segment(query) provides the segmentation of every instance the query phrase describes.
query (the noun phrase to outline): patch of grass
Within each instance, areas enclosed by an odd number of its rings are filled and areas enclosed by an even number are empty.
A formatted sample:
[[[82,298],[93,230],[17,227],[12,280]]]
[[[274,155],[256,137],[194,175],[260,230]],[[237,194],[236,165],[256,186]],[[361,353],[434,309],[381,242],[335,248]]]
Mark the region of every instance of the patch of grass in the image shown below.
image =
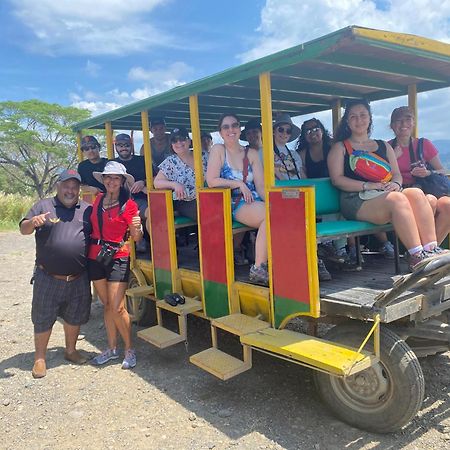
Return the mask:
[[[31,207],[36,200],[30,196],[23,196],[19,194],[6,194],[0,191],[0,231],[13,230],[18,230],[18,222],[21,220]]]

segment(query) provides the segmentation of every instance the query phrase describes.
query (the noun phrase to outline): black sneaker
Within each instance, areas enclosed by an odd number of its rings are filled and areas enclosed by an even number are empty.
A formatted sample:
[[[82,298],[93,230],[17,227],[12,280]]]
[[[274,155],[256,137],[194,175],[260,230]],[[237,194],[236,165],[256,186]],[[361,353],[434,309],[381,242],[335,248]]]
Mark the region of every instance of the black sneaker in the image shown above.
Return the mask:
[[[318,271],[319,281],[330,281],[332,278],[331,274],[330,274],[325,265],[322,259],[318,259]]]
[[[335,263],[339,264],[343,264],[345,261],[343,257],[339,255],[338,254],[332,243],[333,242],[327,242],[318,245],[318,257],[321,259]]]

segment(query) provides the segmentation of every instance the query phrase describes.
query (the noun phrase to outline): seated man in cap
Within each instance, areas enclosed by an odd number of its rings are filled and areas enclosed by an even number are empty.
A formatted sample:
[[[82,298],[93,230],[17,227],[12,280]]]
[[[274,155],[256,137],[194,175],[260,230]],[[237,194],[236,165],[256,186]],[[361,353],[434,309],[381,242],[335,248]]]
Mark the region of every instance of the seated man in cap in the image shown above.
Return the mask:
[[[245,126],[243,131],[241,133],[240,140],[246,141],[249,143],[249,147],[254,149],[258,151],[259,156],[262,162],[263,162],[262,134],[262,127],[259,118],[253,118],[248,121]]]
[[[202,152],[204,154],[208,157],[209,156],[209,152],[212,146],[212,138],[211,134],[206,132],[202,132],[201,134],[201,138]]]
[[[80,174],[83,193],[87,193],[94,196],[104,191],[104,186],[95,179],[92,175],[94,171],[103,171],[107,160],[106,158],[100,157],[100,144],[94,136],[84,136],[81,140],[81,149],[86,159],[78,164],[78,173]]]
[[[35,360],[32,372],[33,378],[43,378],[46,374],[46,352],[53,326],[59,315],[64,320],[65,348],[64,358],[75,364],[83,364],[87,360],[76,349],[80,326],[89,320],[91,301],[90,286],[86,269],[87,261],[87,250],[91,231],[90,218],[92,207],[87,203],[79,200],[81,177],[75,170],[65,170],[60,175],[56,185],[57,193],[55,197],[43,199],[35,203],[20,223],[20,231],[24,236],[35,232],[36,250],[35,271],[33,277],[33,292],[31,318],[34,326]]]

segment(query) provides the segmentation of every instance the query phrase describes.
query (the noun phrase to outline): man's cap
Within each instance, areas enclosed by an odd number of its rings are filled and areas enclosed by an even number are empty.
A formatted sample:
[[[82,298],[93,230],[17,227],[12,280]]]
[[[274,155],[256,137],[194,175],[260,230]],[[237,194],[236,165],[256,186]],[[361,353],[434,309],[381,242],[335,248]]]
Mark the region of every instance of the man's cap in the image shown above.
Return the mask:
[[[180,137],[184,139],[189,138],[189,134],[187,129],[183,127],[178,127],[180,128],[175,128],[171,131],[170,138],[171,141],[175,140],[175,139]]]
[[[166,126],[166,124],[164,118],[160,117],[150,118],[150,127],[152,127],[158,125],[162,125]]]
[[[206,132],[202,132],[201,134],[201,138],[208,138],[212,140],[212,137],[210,133]]]
[[[395,108],[392,113],[391,116],[391,123],[392,123],[400,118],[405,116],[414,118],[414,113],[412,109],[410,107],[406,106],[400,106],[402,107]]]
[[[94,136],[88,135],[81,138],[81,147],[89,145],[93,145],[101,147],[98,141]]]
[[[81,184],[81,177],[79,173],[75,170],[71,169],[67,169],[62,171],[59,176],[58,179],[59,182],[63,182],[68,180],[71,179],[75,179],[79,181]]]
[[[246,136],[246,132],[250,130],[257,129],[261,130],[262,132],[262,127],[259,118],[251,118],[253,119],[248,120],[240,136],[240,140],[247,141]]]
[[[121,133],[123,134],[118,134],[115,138],[115,142],[126,142],[131,144],[132,141],[130,136],[127,134]]]

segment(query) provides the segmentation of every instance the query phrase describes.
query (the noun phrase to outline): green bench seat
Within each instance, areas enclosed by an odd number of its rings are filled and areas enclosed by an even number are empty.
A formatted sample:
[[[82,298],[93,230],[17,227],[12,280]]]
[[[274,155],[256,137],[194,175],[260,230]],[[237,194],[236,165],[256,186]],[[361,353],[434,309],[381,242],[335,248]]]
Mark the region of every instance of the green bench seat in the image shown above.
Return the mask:
[[[175,228],[177,229],[195,225],[198,223],[189,218],[184,216],[175,216],[174,218]],[[237,221],[233,220],[232,224],[233,232],[238,232],[250,230],[251,228]]]

